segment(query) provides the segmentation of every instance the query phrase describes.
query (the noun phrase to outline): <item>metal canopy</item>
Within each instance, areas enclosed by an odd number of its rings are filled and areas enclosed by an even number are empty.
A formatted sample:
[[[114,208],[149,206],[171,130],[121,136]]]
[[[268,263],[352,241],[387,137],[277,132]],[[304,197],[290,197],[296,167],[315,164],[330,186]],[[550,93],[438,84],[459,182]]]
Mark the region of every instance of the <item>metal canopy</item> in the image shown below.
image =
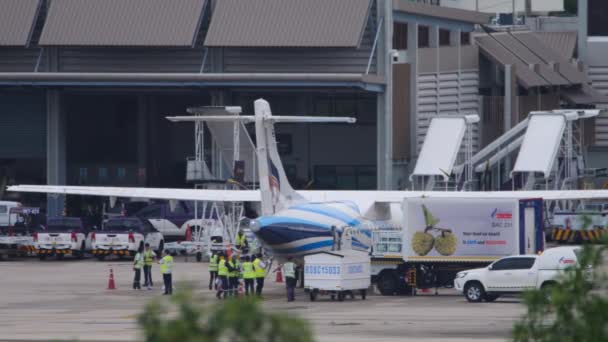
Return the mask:
[[[30,38],[34,28],[40,5],[40,0],[2,0],[0,3],[0,46],[26,46],[30,43]]]
[[[210,26],[205,41],[205,46],[212,47],[358,47],[361,41],[366,24],[371,4],[370,0],[261,0],[223,0],[216,2]]]
[[[40,45],[73,46],[193,46],[201,23],[205,0],[181,0],[177,1],[151,0],[52,0],[50,4],[45,24],[40,39]]]

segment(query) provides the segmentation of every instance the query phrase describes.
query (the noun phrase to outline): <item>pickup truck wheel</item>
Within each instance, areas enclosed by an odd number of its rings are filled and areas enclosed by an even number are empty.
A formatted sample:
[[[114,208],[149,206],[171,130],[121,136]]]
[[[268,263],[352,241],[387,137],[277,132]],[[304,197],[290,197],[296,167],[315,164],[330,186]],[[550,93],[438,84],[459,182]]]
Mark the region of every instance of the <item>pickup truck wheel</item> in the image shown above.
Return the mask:
[[[310,291],[310,301],[313,302],[317,299],[317,294],[318,294],[317,290],[314,290]]]
[[[46,255],[39,255],[38,257],[40,258],[38,259],[42,261],[46,259]]]
[[[500,296],[497,294],[486,294],[484,299],[485,299],[486,302],[494,302]]]
[[[378,279],[377,284],[378,289],[383,296],[395,295],[398,285],[398,279],[393,271],[386,271],[381,273]]]
[[[338,301],[342,302],[343,300],[344,302],[345,297],[345,293],[341,291],[339,292],[338,293]]]
[[[551,281],[547,281],[542,284],[541,289],[544,293],[544,294],[548,301],[549,300],[550,300],[552,292],[553,292],[553,288],[556,284],[555,282]]]
[[[478,282],[471,282],[466,285],[464,290],[464,294],[466,298],[469,302],[480,302],[484,299],[485,295],[485,291],[482,285]]]
[[[362,300],[365,300],[366,299],[367,291],[365,290],[361,290],[360,293]]]

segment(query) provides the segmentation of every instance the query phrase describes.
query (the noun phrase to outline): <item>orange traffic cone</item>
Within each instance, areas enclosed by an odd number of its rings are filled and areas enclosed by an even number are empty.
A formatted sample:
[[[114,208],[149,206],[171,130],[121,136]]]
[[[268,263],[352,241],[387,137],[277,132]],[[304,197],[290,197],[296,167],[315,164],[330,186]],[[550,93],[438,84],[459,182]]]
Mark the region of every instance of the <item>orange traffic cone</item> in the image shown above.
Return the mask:
[[[114,277],[113,270],[111,267],[110,272],[108,286],[108,290],[112,290],[116,289]]]
[[[277,270],[276,275],[275,282],[279,283],[283,283],[282,267],[279,267]]]
[[[192,241],[192,232],[190,226],[191,225],[187,225],[186,234],[186,241]]]

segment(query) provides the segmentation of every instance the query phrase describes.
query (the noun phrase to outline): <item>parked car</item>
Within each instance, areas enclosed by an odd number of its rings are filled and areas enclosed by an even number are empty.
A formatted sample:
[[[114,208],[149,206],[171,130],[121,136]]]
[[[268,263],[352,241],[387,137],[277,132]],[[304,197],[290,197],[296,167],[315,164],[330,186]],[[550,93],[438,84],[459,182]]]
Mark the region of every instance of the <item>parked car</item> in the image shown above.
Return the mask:
[[[164,249],[164,242],[163,235],[159,232],[148,222],[135,217],[117,217],[108,219],[100,231],[91,232],[89,236],[91,247],[91,253],[96,256],[99,260],[103,260],[107,255],[116,255],[120,257],[131,256],[135,255],[139,248],[143,248],[145,243],[149,243],[151,247],[159,253]]]
[[[554,285],[558,282],[565,269],[578,264],[578,254],[581,247],[571,246],[565,246],[545,250],[541,255],[520,255],[504,257],[486,267],[458,272],[454,281],[455,288],[464,295],[469,302],[480,302],[484,300],[488,302],[496,300],[499,296],[507,294],[517,294],[529,289],[538,289]]]
[[[46,226],[33,233],[34,245],[37,254],[42,261],[48,256],[56,256],[60,259],[69,253],[80,258],[84,257],[86,249],[86,241],[88,230],[84,225],[81,219],[76,217],[53,217],[47,219]]]

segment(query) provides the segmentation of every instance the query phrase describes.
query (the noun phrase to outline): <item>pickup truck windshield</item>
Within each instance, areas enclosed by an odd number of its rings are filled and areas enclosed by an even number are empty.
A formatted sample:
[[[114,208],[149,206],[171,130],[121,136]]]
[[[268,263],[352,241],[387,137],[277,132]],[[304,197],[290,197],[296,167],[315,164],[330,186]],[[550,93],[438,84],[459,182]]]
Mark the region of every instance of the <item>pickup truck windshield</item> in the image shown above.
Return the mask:
[[[141,224],[138,220],[109,220],[105,225],[104,230],[109,231],[127,232],[132,231],[139,231]]]
[[[49,219],[47,222],[46,231],[53,232],[70,232],[76,230],[80,230],[81,226],[81,223],[79,219],[62,218],[60,219]]]

